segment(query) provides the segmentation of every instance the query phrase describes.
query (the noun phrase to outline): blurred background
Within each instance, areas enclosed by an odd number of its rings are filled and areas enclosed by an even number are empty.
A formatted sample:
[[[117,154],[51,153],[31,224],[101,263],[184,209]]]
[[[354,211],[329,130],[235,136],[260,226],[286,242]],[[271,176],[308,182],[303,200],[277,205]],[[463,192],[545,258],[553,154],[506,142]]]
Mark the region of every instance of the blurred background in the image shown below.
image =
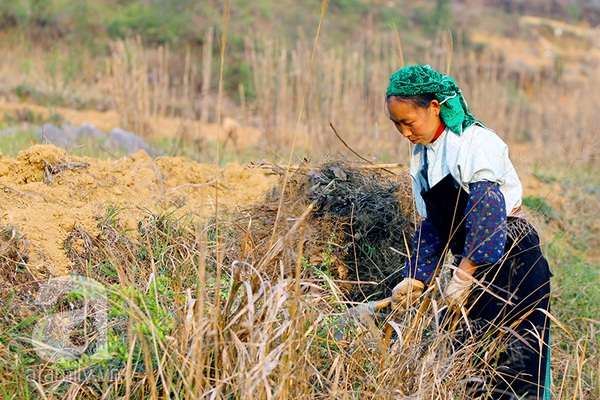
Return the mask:
[[[527,163],[578,159],[592,164],[598,159],[598,62],[600,58],[600,0],[448,0],[420,1],[338,0],[329,2],[280,0],[193,1],[187,0],[1,0],[0,5],[0,51],[0,145],[5,154],[15,154],[19,149],[41,140],[40,127],[48,123],[66,131],[87,122],[108,135],[116,127],[140,137],[160,154],[182,155],[192,159],[213,162],[262,158],[275,161],[288,157],[317,159],[339,152],[352,156],[335,136],[330,123],[349,146],[368,159],[383,162],[408,161],[408,142],[402,139],[386,119],[383,98],[389,75],[405,64],[426,64],[454,76],[476,116],[512,145],[518,162]],[[83,145],[65,139],[75,153],[105,156],[101,133]]]

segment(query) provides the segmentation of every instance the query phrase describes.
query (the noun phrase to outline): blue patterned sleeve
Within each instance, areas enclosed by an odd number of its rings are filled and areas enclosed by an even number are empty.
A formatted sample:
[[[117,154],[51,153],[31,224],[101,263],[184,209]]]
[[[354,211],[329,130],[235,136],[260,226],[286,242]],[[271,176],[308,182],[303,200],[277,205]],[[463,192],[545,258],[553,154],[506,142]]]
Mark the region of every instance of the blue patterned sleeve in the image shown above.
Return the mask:
[[[507,223],[505,200],[498,184],[485,181],[470,183],[470,190],[467,208],[467,215],[465,220],[466,238],[463,256],[477,264],[492,263],[498,262],[503,255],[506,243]]]
[[[413,238],[413,251],[406,266],[406,276],[420,280],[425,283],[429,282],[440,260],[441,254],[441,241],[437,232],[434,226],[428,219],[424,219],[418,227]]]

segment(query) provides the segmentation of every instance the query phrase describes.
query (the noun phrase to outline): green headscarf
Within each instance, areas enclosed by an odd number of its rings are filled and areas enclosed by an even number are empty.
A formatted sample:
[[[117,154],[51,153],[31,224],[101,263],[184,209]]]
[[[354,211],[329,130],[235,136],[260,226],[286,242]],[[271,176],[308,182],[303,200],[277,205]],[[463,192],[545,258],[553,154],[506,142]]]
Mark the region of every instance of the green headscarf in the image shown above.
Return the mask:
[[[395,72],[390,78],[390,82],[386,92],[386,96],[410,96],[433,93],[441,105],[440,115],[445,124],[455,133],[460,134],[473,123],[477,123],[483,126],[481,122],[475,119],[469,110],[460,89],[454,80],[449,76],[445,76],[427,66],[411,66],[405,67]]]

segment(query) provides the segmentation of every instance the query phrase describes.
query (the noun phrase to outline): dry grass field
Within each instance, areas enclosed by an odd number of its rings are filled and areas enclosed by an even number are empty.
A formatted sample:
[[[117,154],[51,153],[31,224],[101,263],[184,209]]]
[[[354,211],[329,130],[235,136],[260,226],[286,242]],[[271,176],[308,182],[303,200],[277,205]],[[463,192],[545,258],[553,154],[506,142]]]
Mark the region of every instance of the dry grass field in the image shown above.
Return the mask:
[[[455,77],[475,115],[492,128],[510,145],[510,154],[524,186],[524,210],[539,231],[553,271],[552,399],[600,399],[600,141],[597,111],[600,106],[600,29],[543,18],[525,17],[513,22],[524,35],[508,35],[474,27],[465,41],[445,31],[404,45],[405,33],[388,27],[381,33],[367,22],[362,39],[336,47],[321,45],[329,34],[327,23],[291,42],[261,34],[244,37],[242,58],[252,85],[225,92],[224,69],[235,62],[225,50],[229,31],[207,28],[200,48],[147,45],[141,37],[111,41],[107,55],[82,52],[76,57],[67,44],[37,45],[14,33],[0,32],[0,268],[0,395],[6,399],[466,399],[468,384],[485,380],[505,344],[502,340],[457,345],[455,336],[440,327],[440,296],[437,290],[427,291],[423,304],[401,315],[388,315],[362,324],[345,315],[356,304],[388,295],[407,249],[403,236],[409,237],[417,222],[407,177],[410,143],[398,135],[384,113],[383,95],[389,75],[403,64],[426,63]],[[77,125],[89,122],[105,132],[117,127],[131,130],[160,153],[114,154],[97,141],[60,147],[39,142],[34,128],[46,122]],[[223,21],[235,24],[236,11],[223,7]],[[327,22],[328,10],[315,10]]]

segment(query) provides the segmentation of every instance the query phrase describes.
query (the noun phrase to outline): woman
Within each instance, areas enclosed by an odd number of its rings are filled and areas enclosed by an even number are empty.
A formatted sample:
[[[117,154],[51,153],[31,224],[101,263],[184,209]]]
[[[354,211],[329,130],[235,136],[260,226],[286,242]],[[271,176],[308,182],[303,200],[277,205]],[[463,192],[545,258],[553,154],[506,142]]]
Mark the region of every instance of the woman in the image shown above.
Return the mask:
[[[509,341],[498,362],[489,392],[494,399],[545,399],[549,394],[549,298],[551,273],[547,262],[540,251],[538,234],[520,212],[522,188],[514,167],[509,159],[507,146],[495,133],[473,117],[456,83],[451,77],[443,75],[426,66],[408,66],[391,75],[386,95],[386,101],[389,117],[400,133],[414,144],[410,169],[417,209],[423,218],[413,238],[413,251],[405,268],[404,279],[393,289],[392,302],[395,308],[414,303],[437,274],[449,250],[453,254],[454,261],[452,278],[443,290],[442,297],[450,309],[464,307],[472,326],[485,326],[488,335],[508,335]]]

